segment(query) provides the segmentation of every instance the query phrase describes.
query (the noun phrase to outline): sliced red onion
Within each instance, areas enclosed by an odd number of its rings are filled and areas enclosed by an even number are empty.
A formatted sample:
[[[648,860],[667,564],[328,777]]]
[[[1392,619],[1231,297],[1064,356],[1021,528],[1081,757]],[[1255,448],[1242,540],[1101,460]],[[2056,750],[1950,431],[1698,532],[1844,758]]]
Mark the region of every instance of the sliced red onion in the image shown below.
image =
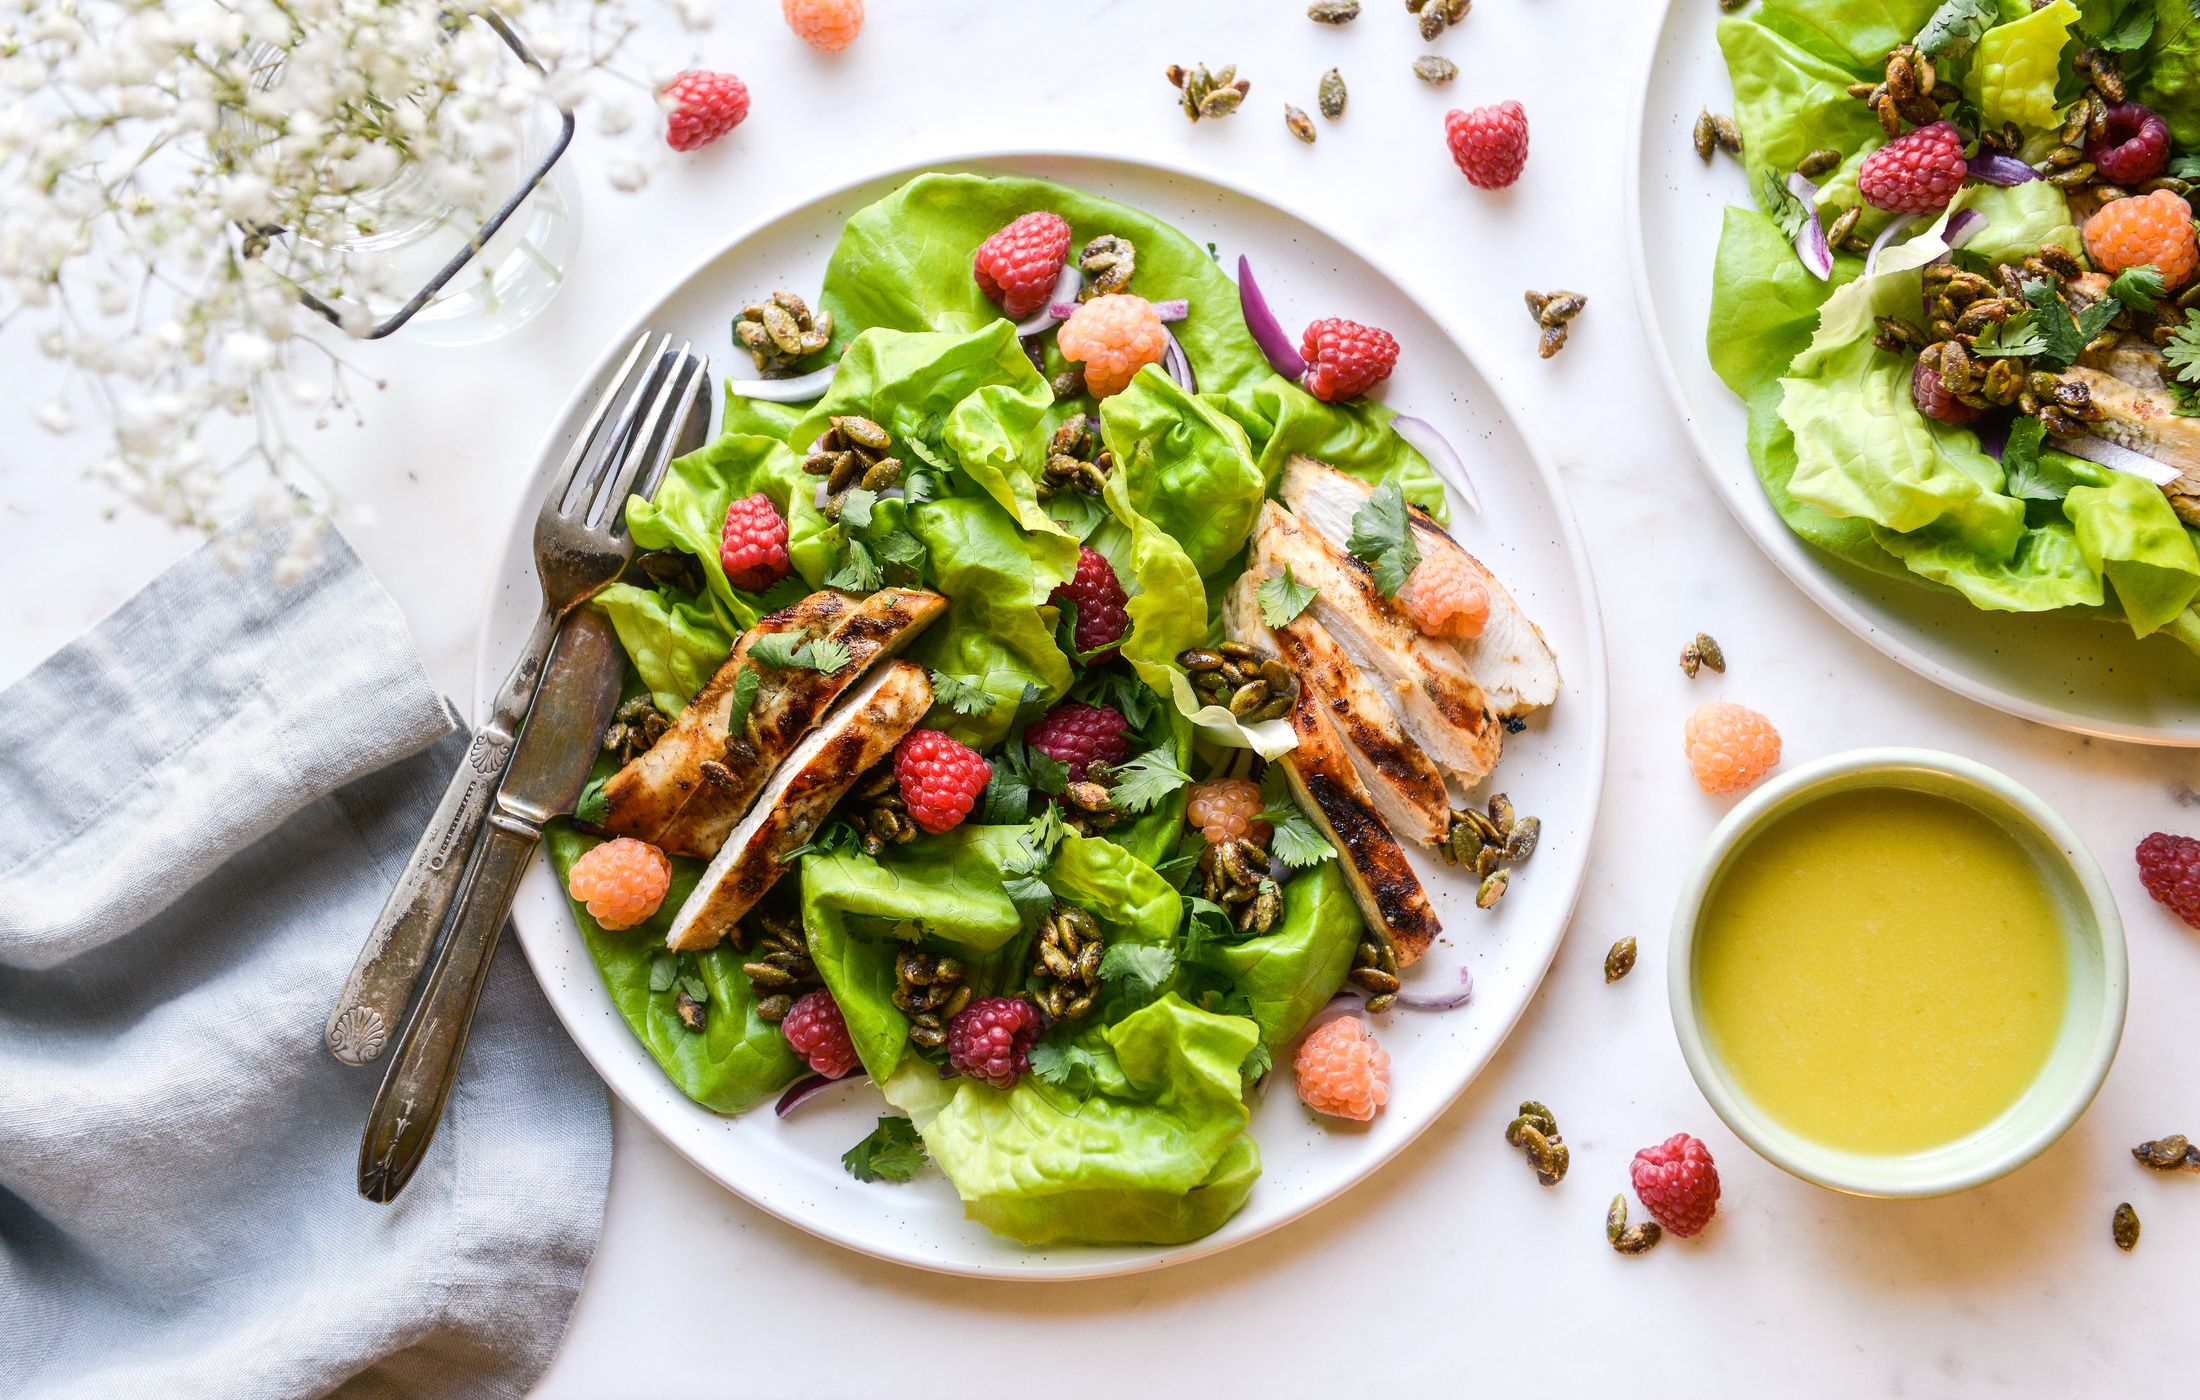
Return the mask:
[[[1998,152],[1980,154],[1966,162],[1968,177],[1997,186],[2012,186],[2044,178],[2032,166],[2016,156]]]
[[[1296,383],[1308,367],[1291,338],[1278,321],[1258,287],[1247,259],[1240,255],[1238,283],[1243,317],[1252,336],[1276,373]]]
[[[1399,415],[1390,420],[1393,431],[1426,458],[1442,480],[1456,491],[1469,507],[1479,515],[1482,509],[1477,492],[1458,453],[1434,425],[1418,417]]]
[[[1951,250],[1963,247],[1972,240],[1991,223],[1985,214],[1973,209],[1964,209],[1957,212],[1949,221],[1943,233],[1943,240]]]
[[[1165,323],[1180,322],[1188,318],[1188,299],[1181,298],[1150,303],[1160,320]],[[1048,313],[1055,321],[1066,320],[1077,311],[1081,303],[1074,300],[1058,300],[1052,304]]]
[[[837,362],[802,375],[784,379],[745,379],[729,378],[726,382],[727,391],[737,396],[763,401],[781,403],[807,402],[821,397],[829,387],[837,371]]]
[[[820,1074],[811,1074],[790,1086],[776,1103],[775,1112],[778,1117],[785,1117],[796,1107],[835,1084],[845,1081],[849,1077],[829,1078]]]
[[[1436,1011],[1451,1010],[1467,1003],[1472,998],[1473,980],[1470,967],[1461,966],[1458,976],[1458,988],[1455,992],[1441,996],[1424,996],[1402,991],[1398,994],[1396,1004],[1411,1009]]]
[[[1198,391],[1196,377],[1181,345],[1173,333],[1164,328],[1164,333],[1167,343],[1162,363],[1165,369],[1186,393],[1195,395]]]
[[[2159,486],[2166,486],[2180,479],[2182,472],[2178,469],[2130,448],[2096,436],[2085,435],[2070,439],[2057,440],[2053,445],[2057,449],[2113,469],[2140,476]]]
[[[1027,338],[1044,333],[1066,317],[1070,313],[1059,309],[1066,302],[1071,312],[1076,308],[1075,296],[1081,284],[1081,275],[1074,263],[1065,262],[1045,306],[1039,312],[1016,326],[1016,333],[1019,338]]]
[[[1787,180],[1787,189],[1801,201],[1807,217],[1795,235],[1794,244],[1798,255],[1806,267],[1821,280],[1830,280],[1834,266],[1832,249],[1826,238],[1816,205],[1818,186],[1800,173],[1791,173]]]
[[[1882,252],[1921,217],[1916,214],[1902,214],[1889,222],[1873,240],[1868,251],[1864,268],[1864,276],[1869,277],[1876,273],[1877,264]]]

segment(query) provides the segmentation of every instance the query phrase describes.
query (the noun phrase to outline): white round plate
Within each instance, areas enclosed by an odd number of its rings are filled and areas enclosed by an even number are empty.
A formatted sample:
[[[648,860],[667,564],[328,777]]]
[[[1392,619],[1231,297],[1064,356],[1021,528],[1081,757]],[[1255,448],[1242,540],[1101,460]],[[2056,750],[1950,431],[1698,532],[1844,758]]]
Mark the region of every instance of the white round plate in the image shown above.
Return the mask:
[[[906,1186],[856,1183],[839,1157],[872,1127],[884,1104],[865,1083],[831,1089],[783,1120],[764,1105],[736,1119],[711,1114],[677,1091],[643,1049],[609,1001],[546,859],[529,872],[512,914],[522,943],[553,1007],[609,1087],[681,1153],[732,1191],[797,1226],[869,1254],[926,1268],[980,1276],[1087,1277],[1159,1267],[1247,1241],[1350,1189],[1424,1130],[1491,1058],[1535,992],[1562,937],[1584,875],[1604,767],[1608,704],[1601,634],[1584,545],[1554,469],[1519,428],[1513,408],[1445,329],[1392,278],[1317,224],[1213,175],[1077,154],[964,156],[882,174],[820,195],[729,239],[721,250],[676,280],[608,346],[591,385],[644,326],[692,338],[722,375],[733,363],[729,313],[772,287],[816,288],[845,218],[923,168],[1043,175],[1155,213],[1230,257],[1247,252],[1280,308],[1349,304],[1355,314],[1394,331],[1405,350],[1386,402],[1439,422],[1470,461],[1486,513],[1457,508],[1454,528],[1465,545],[1487,562],[1546,631],[1566,675],[1561,700],[1510,742],[1497,782],[1544,824],[1540,846],[1494,911],[1473,909],[1474,882],[1433,862],[1418,861],[1448,932],[1412,977],[1417,990],[1452,990],[1463,965],[1475,978],[1472,1002],[1448,1013],[1391,1012],[1379,1031],[1393,1058],[1392,1100],[1369,1128],[1318,1122],[1298,1103],[1286,1073],[1271,1079],[1251,1125],[1265,1168],[1247,1206],[1216,1233],[1181,1247],[1023,1249],[966,1220],[952,1186],[932,1170]],[[476,680],[477,711],[504,674],[539,605],[528,542],[536,491],[512,525],[483,627]],[[578,396],[547,444],[561,451],[584,413]]]
[[[2169,639],[2136,640],[2122,622],[2105,618],[1987,613],[1948,593],[1863,570],[1814,550],[1790,532],[1764,495],[1747,452],[1745,407],[1714,375],[1704,348],[1716,250],[1724,207],[1752,203],[1740,165],[1720,155],[1707,166],[1695,157],[1689,137],[1700,109],[1731,110],[1732,94],[1714,32],[1721,10],[1698,0],[1670,0],[1651,56],[1624,166],[1626,212],[1634,288],[1652,351],[1712,483],[1744,529],[1793,582],[1836,619],[1900,664],[1961,695],[2014,715],[2072,731],[2146,743],[2200,747],[2200,660]]]

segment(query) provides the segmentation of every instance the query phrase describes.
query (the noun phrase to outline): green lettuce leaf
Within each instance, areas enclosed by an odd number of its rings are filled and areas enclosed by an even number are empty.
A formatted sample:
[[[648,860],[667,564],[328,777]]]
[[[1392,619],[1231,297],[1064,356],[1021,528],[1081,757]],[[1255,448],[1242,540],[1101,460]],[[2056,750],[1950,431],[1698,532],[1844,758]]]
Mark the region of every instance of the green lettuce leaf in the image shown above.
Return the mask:
[[[2141,477],[2128,473],[2095,469],[2099,484],[2073,487],[2063,501],[2064,510],[2075,529],[2076,542],[2092,571],[2108,579],[2136,636],[2144,637],[2174,622],[2200,594],[2200,560],[2191,535],[2178,520],[2161,490]]]
[[[2071,0],[2052,0],[2046,6],[1990,28],[1978,42],[1964,80],[1964,90],[1992,126],[2012,121],[2030,132],[2058,125],[2056,90],[2061,71],[2062,53],[2081,11]]]
[[[1260,510],[1266,483],[1252,456],[1246,432],[1239,423],[1203,398],[1188,394],[1157,367],[1150,366],[1135,376],[1130,386],[1100,403],[1101,432],[1116,460],[1115,476],[1127,483],[1129,505],[1175,539],[1203,577],[1216,572],[1240,553]]]
[[[2082,240],[2062,191],[2042,179],[2004,188],[1976,183],[1965,186],[1952,208],[1976,210],[1989,220],[1964,246],[1966,252],[1995,263],[2017,261],[2036,252],[2040,244],[2053,242],[2075,253],[2083,253]]]
[[[1933,15],[1940,0],[1766,0],[1752,18],[1804,51],[1824,61],[1863,76],[1875,76],[1890,49],[1909,42]]]
[[[1191,956],[1196,965],[1219,978],[1219,988],[1232,1006],[1241,1004],[1259,1027],[1263,1045],[1279,1056],[1312,1016],[1344,987],[1364,925],[1338,863],[1330,860],[1307,871],[1284,887],[1284,914],[1268,934],[1235,942],[1206,941]]]
[[[1093,1092],[1082,1095],[1029,1074],[1006,1092],[966,1078],[942,1082],[927,1064],[907,1063],[883,1085],[888,1101],[912,1116],[934,1161],[959,1190],[969,1217],[1025,1245],[1068,1243],[1181,1243],[1210,1233],[1241,1207],[1259,1173],[1258,1150],[1244,1130],[1250,1114],[1241,1099],[1240,1066],[1259,1040],[1259,1030],[1248,1018],[1209,1014],[1168,993],[1110,1026],[1083,1033],[1077,1041],[1095,1063]]]
[[[593,601],[612,623],[622,646],[659,710],[673,717],[724,662],[739,631],[754,620],[713,591],[695,599],[669,588],[647,589],[619,582],[604,589]]]
[[[631,498],[626,509],[629,530],[639,550],[679,549],[695,557],[702,565],[711,598],[744,629],[761,614],[755,595],[735,590],[726,579],[719,553],[726,512],[732,501],[758,493],[765,494],[784,515],[794,499],[814,495],[814,480],[800,471],[800,457],[775,437],[731,432],[672,463],[653,500]]]
[[[2186,149],[2200,143],[2200,21],[2188,0],[2153,0],[2156,17],[2153,39],[2148,48],[2149,64],[2138,91],[2138,99],[2163,117],[2177,146]]]
[[[1807,154],[1826,147],[1843,153],[1844,163],[1821,182],[1819,205],[1826,211],[1859,204],[1854,178],[1863,156],[1886,139],[1878,123],[1862,103],[1848,96],[1846,90],[1860,75],[1804,48],[1752,18],[1730,17],[1720,21],[1717,33],[1735,95],[1735,118],[1744,138],[1742,157],[1752,191],[1761,190],[1767,177],[1781,182]],[[1883,225],[1887,216],[1866,206],[1858,225],[1867,234]]]
[[[1306,455],[1377,485],[1396,480],[1410,499],[1441,520],[1449,521],[1449,508],[1442,484],[1424,458],[1389,427],[1394,412],[1373,399],[1362,398],[1335,405],[1324,404],[1297,385],[1271,373],[1209,389],[1200,397],[1237,421],[1254,447],[1262,481],[1273,487],[1291,456]]]
[[[929,551],[931,582],[951,600],[946,614],[920,637],[909,654],[917,662],[975,683],[993,698],[993,706],[981,715],[933,714],[938,726],[980,749],[996,743],[1007,731],[1029,687],[1041,701],[1060,697],[1071,681],[1070,662],[1056,643],[1049,594],[1073,575],[1080,545],[1070,535],[1023,532],[1009,513],[987,496],[941,498],[908,510],[909,527]]]

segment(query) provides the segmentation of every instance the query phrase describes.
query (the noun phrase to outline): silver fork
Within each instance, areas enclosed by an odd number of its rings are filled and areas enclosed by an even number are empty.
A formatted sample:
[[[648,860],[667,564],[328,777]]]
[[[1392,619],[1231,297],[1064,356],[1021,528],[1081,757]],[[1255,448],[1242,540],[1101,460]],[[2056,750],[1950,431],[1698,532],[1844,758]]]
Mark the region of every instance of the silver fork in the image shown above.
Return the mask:
[[[545,607],[364,944],[327,1020],[323,1038],[332,1055],[347,1064],[364,1065],[378,1058],[401,1019],[461,882],[468,857],[513,747],[515,732],[537,687],[547,653],[563,616],[617,578],[633,552],[623,526],[623,500],[643,453],[627,451],[644,407],[688,357],[688,346],[671,355],[671,338],[645,332],[637,339],[583,425],[546,491],[535,531],[536,566]],[[603,491],[614,467],[621,468],[614,495]],[[641,491],[653,495],[663,463]],[[619,509],[598,509],[607,500]]]

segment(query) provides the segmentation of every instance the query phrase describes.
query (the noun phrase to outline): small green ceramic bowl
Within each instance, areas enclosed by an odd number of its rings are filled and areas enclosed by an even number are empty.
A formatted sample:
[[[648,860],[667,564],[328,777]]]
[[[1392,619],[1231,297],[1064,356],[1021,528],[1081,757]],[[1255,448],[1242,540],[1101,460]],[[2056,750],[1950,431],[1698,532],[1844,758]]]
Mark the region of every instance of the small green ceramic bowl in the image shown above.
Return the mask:
[[[1681,1049],[1694,1079],[1721,1119],[1759,1154],[1799,1178],[1847,1193],[1892,1198],[1932,1196],[1968,1189],[2005,1175],[2043,1152],[2078,1118],[2097,1092],[2114,1058],[2126,1015],[2128,970],[2120,916],[2101,871],[2075,833],[2040,798],[2002,774],[1959,756],[1922,749],[1874,748],[1839,754],[1787,771],[1750,794],[1714,831],[1680,895],[1672,928],[1669,964],[1670,1005]],[[2064,910],[2070,949],[2069,999],[2059,1040],[2032,1087],[1994,1122],[1955,1142],[1909,1155],[1868,1155],[1833,1149],[1799,1136],[1760,1111],[1739,1088],[1708,1041],[1700,1018],[1695,961],[1699,925],[1711,895],[1735,858],[1765,825],[1799,807],[1837,793],[1886,786],[1959,800],[1993,819],[2029,850]]]

